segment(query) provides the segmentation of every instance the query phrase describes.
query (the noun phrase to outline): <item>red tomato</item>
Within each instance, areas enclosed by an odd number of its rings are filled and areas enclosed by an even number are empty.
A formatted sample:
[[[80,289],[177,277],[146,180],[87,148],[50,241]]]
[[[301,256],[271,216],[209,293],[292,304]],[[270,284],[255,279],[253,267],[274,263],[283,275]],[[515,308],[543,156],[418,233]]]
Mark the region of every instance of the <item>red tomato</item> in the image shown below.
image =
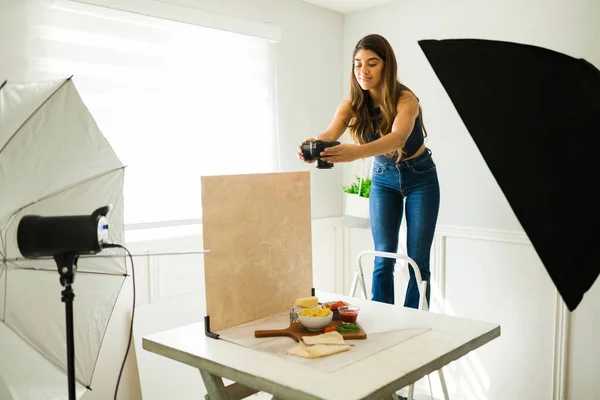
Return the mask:
[[[332,310],[333,309],[336,309],[345,305],[346,304],[342,301],[337,301],[337,302],[331,305]]]

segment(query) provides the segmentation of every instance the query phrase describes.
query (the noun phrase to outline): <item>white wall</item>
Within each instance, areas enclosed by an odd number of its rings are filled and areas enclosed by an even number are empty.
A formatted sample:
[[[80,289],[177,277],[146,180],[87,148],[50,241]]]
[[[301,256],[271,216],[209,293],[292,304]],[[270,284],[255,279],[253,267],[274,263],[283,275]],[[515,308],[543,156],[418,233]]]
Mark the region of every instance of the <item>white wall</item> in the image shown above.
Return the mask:
[[[179,4],[173,14],[184,16],[190,6],[208,12],[253,22],[266,23],[280,27],[282,35],[281,42],[276,46],[277,78],[281,171],[314,169],[296,159],[296,145],[307,138],[316,136],[330,120],[332,110],[337,104],[341,90],[341,61],[343,34],[343,17],[337,13],[295,0],[260,0],[256,1],[238,0],[221,1],[207,0],[172,0],[172,4]],[[132,300],[131,280],[125,283],[122,295],[115,309],[98,363],[93,383],[93,390],[84,397],[89,400],[112,398],[120,364],[126,347]],[[36,76],[24,75],[22,64],[27,61],[28,53],[27,46],[25,4],[24,0],[0,0],[0,80],[36,80]],[[144,278],[144,267],[140,269],[140,280],[138,284],[138,303],[148,301],[148,293],[162,290],[166,293],[185,293],[193,289],[203,288],[203,281],[192,278],[198,278],[197,260],[192,257],[187,264],[185,258],[169,264],[169,269],[161,270],[160,288],[148,289],[148,282]],[[338,194],[341,183],[341,168],[328,171],[314,171],[311,175],[314,190],[311,191],[314,217],[324,217],[341,214],[341,198]],[[141,398],[135,355],[132,347],[119,390],[119,398],[133,400]],[[248,150],[248,157],[260,157],[261,145],[256,142],[256,147]],[[131,0],[127,4],[146,6],[153,0]],[[191,268],[186,272],[178,271],[178,266],[184,264]],[[122,2],[108,0],[104,3],[119,6]],[[154,251],[158,248],[150,244],[142,248]],[[49,4],[50,0],[35,0],[40,4]],[[139,257],[135,264],[144,265]]]
[[[336,105],[347,92],[348,59],[355,42],[366,33],[377,32],[389,38],[399,55],[401,79],[418,93],[423,102],[430,139],[442,185],[442,206],[433,259],[434,310],[501,323],[502,337],[450,366],[446,375],[455,400],[472,398],[492,400],[508,398],[559,399],[561,368],[561,333],[570,327],[560,319],[561,308],[556,305],[556,293],[510,208],[416,43],[421,38],[472,37],[509,39],[551,47],[600,65],[600,50],[593,41],[598,38],[600,4],[587,0],[459,1],[400,2],[343,16],[293,0],[170,0],[175,3],[241,19],[274,24],[282,29],[282,41],[277,47],[279,127],[282,171],[313,169],[295,160],[296,144],[307,137],[315,136],[329,123]],[[312,172],[313,240],[315,286],[320,289],[347,293],[358,251],[372,247],[368,230],[346,230],[338,218],[318,218],[341,215],[342,197],[339,192],[344,167]],[[599,323],[600,286],[597,282],[574,315],[569,352],[568,388],[571,399],[600,399],[599,363],[600,344],[593,339]],[[202,256],[136,258],[137,304],[203,291]],[[127,281],[107,336],[120,339],[106,342],[99,360],[93,391],[85,397],[89,400],[111,398],[128,332],[131,286]],[[8,32],[1,23],[0,36],[12,39],[0,41],[0,80],[7,70],[18,74],[20,60],[27,59],[26,44],[19,28]],[[188,250],[201,248],[199,235],[187,239],[128,242],[132,251]],[[140,399],[138,373],[132,352],[119,393],[119,399]],[[19,20],[19,7],[5,8],[11,0],[0,0],[0,21]]]
[[[453,399],[502,399],[506,398],[561,399],[561,391],[566,391],[571,399],[600,399],[600,383],[594,377],[600,376],[600,364],[594,354],[600,353],[600,344],[592,338],[599,327],[600,283],[596,283],[573,316],[572,331],[568,319],[562,319],[563,306],[549,277],[449,99],[418,46],[417,40],[467,37],[514,41],[546,47],[577,57],[583,58],[600,67],[600,48],[597,43],[600,20],[600,3],[582,0],[568,1],[514,0],[486,1],[459,0],[455,1],[401,1],[346,15],[344,27],[344,59],[349,61],[354,44],[365,34],[381,33],[393,44],[398,59],[400,79],[415,91],[422,101],[434,159],[438,165],[442,195],[441,210],[434,254],[433,276],[440,311],[500,323],[502,327],[502,336],[489,345],[447,368]],[[364,232],[355,232],[350,248],[370,247],[370,237]],[[563,346],[563,337],[568,338],[572,339]],[[562,384],[563,377],[569,377],[568,382]],[[345,80],[351,71],[345,70]]]

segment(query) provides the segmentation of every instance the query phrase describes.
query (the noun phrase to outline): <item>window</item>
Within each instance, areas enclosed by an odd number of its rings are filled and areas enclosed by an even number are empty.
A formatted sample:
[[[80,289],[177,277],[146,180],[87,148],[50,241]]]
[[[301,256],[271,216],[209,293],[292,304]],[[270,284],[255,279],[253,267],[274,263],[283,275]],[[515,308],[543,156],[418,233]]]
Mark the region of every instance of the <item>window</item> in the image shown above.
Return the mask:
[[[190,24],[77,3],[57,1],[42,12],[32,13],[28,67],[35,79],[52,79],[73,76],[73,81],[102,131],[126,166],[124,196],[126,225],[160,225],[163,221],[184,225],[201,218],[200,175],[273,172],[278,170],[277,141],[275,121],[273,43],[266,39]]]

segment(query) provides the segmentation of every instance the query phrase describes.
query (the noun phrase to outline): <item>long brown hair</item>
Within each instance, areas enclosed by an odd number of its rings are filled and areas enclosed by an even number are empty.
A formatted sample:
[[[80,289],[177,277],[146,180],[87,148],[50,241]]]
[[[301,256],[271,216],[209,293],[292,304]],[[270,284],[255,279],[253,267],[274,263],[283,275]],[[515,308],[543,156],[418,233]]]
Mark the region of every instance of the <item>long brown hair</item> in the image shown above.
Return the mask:
[[[403,90],[407,90],[411,92],[409,88],[400,83],[397,77],[397,63],[394,51],[391,45],[383,36],[376,34],[370,34],[359,40],[354,49],[352,56],[352,68],[350,76],[350,101],[353,117],[348,125],[352,139],[357,143],[363,144],[368,142],[368,136],[373,135],[374,121],[369,112],[369,105],[371,101],[369,93],[361,88],[354,74],[354,59],[359,50],[368,50],[373,52],[382,59],[384,64],[383,68],[381,86],[382,97],[381,112],[377,118],[379,125],[376,134],[382,137],[390,132],[397,113],[396,107]],[[419,112],[425,138],[427,133],[423,124],[421,107],[419,105]]]

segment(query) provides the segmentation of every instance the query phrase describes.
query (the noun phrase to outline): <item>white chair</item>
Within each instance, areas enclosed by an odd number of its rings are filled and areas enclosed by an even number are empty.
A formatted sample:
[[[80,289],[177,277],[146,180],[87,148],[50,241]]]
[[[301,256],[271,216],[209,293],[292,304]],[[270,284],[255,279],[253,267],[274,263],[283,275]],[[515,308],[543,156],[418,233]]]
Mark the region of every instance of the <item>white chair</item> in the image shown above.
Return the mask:
[[[355,296],[357,287],[360,285],[361,290],[365,299],[368,299],[367,291],[365,283],[362,265],[362,259],[366,256],[371,256],[405,260],[407,264],[414,272],[419,290],[419,305],[417,309],[427,311],[429,310],[426,297],[427,282],[422,280],[419,268],[413,259],[403,254],[378,251],[371,251],[367,250],[360,253],[357,258],[354,277],[350,290],[350,296]],[[438,372],[443,393],[445,400],[449,400],[449,397],[445,380],[443,370],[439,368]],[[414,392],[414,383],[409,386],[408,396],[407,400],[413,400]],[[429,385],[431,391],[431,382],[428,374]]]

